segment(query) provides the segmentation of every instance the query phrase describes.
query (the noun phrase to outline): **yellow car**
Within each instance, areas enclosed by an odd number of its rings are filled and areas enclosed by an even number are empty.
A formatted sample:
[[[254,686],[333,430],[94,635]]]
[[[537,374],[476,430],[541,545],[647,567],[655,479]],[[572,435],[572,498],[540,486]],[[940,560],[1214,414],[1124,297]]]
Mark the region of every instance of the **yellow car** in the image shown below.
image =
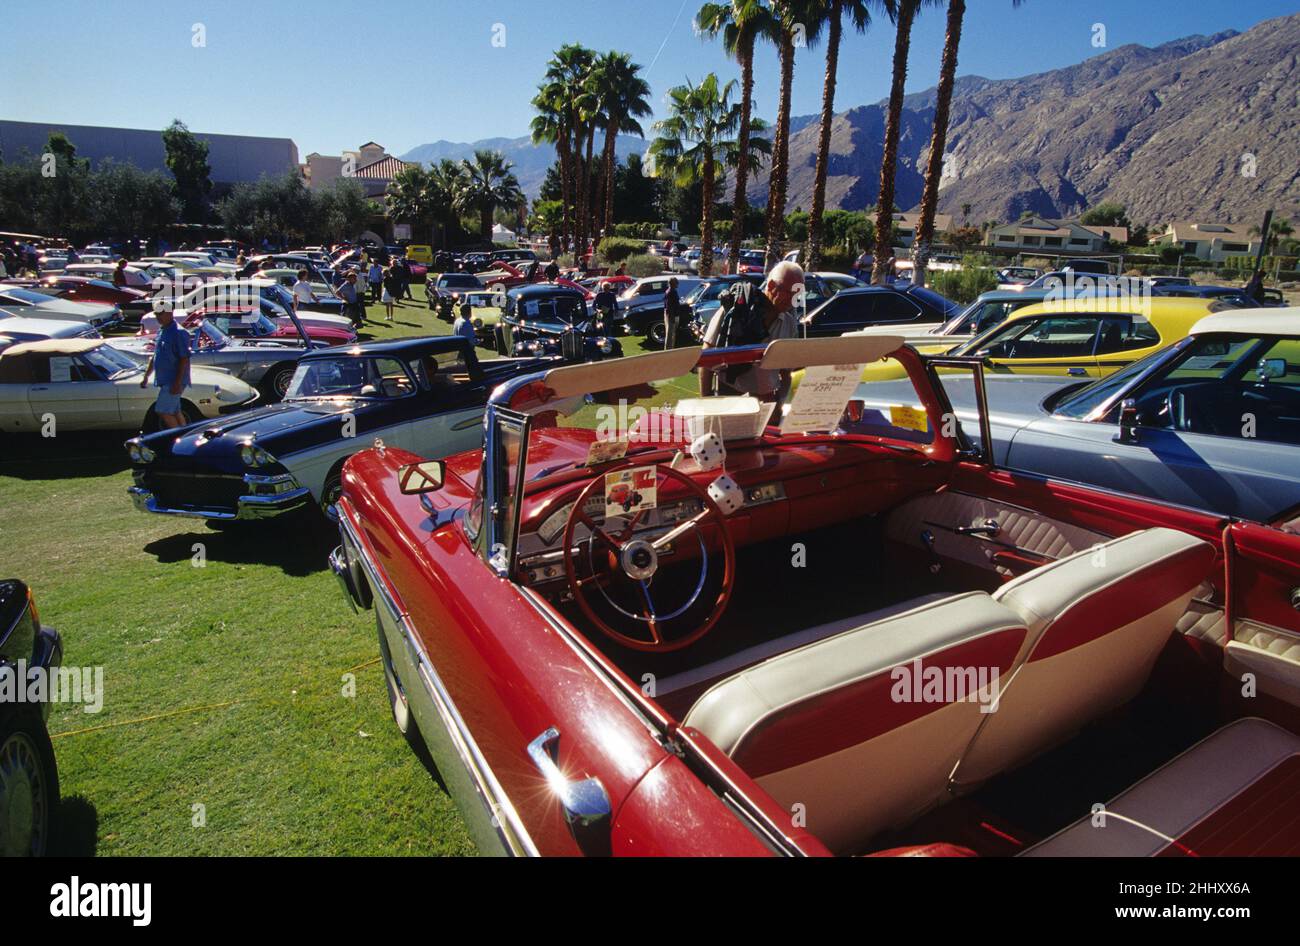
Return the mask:
[[[405,258],[412,262],[428,265],[432,264],[434,260],[434,253],[431,245],[413,244],[408,244],[405,249]]]
[[[1127,298],[1095,297],[1044,302],[1018,309],[997,326],[957,346],[917,345],[918,352],[982,357],[988,372],[1101,378],[1189,334],[1191,327],[1204,316],[1226,307],[1223,302],[1206,299],[1148,296]],[[868,366],[862,376],[864,381],[890,380],[903,376],[897,361]]]

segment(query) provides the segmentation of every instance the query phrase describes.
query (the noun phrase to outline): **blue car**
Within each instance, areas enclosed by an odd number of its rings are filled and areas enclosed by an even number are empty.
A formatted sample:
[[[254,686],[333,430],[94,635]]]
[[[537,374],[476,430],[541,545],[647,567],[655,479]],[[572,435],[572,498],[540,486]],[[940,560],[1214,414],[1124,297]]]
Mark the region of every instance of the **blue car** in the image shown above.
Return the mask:
[[[1300,515],[1300,308],[1225,310],[1198,320],[1189,336],[1098,381],[1078,382],[1066,377],[999,375],[986,377],[993,461],[1000,466],[1159,499],[1167,502],[1263,523],[1288,522]],[[860,424],[867,429],[880,424],[891,406],[908,403],[909,380],[863,383],[856,394],[865,406]],[[968,435],[978,431],[974,380],[963,373],[942,378],[954,410]]]
[[[323,349],[301,357],[281,403],[126,441],[135,483],[128,490],[137,508],[146,512],[219,520],[269,518],[312,504],[332,519],[345,459],[379,440],[433,459],[470,449],[481,443],[483,411],[489,393],[499,384],[552,363],[550,359],[522,358],[479,362],[472,344],[464,338],[443,336],[405,339]]]

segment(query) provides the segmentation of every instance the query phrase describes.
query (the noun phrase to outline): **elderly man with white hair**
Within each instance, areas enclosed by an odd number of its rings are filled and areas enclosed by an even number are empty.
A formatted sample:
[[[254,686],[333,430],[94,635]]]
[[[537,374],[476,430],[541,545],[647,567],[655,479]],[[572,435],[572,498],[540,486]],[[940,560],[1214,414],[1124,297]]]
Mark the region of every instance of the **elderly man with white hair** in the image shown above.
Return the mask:
[[[795,311],[796,304],[803,300],[804,274],[801,267],[793,261],[781,261],[769,272],[762,293],[751,292],[749,283],[739,283],[735,305],[725,314],[718,312],[705,333],[705,346],[724,345],[764,344],[777,339],[800,337],[801,331]],[[757,365],[743,370],[737,377],[722,380],[725,386],[767,401],[781,401],[788,391],[790,380],[789,372],[757,368]]]

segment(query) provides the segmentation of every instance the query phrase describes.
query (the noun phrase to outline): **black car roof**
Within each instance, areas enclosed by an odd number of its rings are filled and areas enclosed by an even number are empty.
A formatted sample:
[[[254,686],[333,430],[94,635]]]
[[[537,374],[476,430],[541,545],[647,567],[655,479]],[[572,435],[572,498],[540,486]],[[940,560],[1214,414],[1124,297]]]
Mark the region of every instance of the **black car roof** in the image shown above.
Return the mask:
[[[586,298],[581,290],[571,287],[548,283],[541,283],[513,287],[507,291],[508,297],[518,299],[526,299],[534,297],[561,295],[576,296],[580,298]]]
[[[424,336],[418,337],[366,342],[348,346],[335,346],[317,350],[302,356],[301,360],[329,358],[341,355],[359,357],[382,355],[386,354],[404,358],[428,354],[437,354],[458,351],[464,348],[467,344],[465,340],[456,336]]]

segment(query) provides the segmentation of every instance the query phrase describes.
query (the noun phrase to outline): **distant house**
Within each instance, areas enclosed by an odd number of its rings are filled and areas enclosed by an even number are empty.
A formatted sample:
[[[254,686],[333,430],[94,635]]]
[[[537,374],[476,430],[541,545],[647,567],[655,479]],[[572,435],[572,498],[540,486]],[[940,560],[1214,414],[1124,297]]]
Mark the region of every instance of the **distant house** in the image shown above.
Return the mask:
[[[910,247],[914,241],[916,231],[920,224],[921,214],[917,212],[895,212],[892,216],[897,232],[897,245],[901,246]],[[934,232],[936,237],[951,232],[952,228],[952,216],[948,214],[936,213],[934,217]]]
[[[1169,223],[1163,232],[1153,234],[1149,242],[1153,246],[1181,245],[1185,254],[1209,261],[1222,261],[1231,257],[1252,256],[1260,250],[1260,235],[1250,235],[1250,225],[1239,224],[1181,222]]]
[[[301,167],[305,182],[310,189],[319,189],[341,177],[352,177],[361,181],[366,197],[380,199],[395,175],[410,163],[388,154],[382,145],[372,141],[364,144],[355,150],[345,151],[340,156],[324,155],[314,152],[308,155],[306,161]]]
[[[1104,252],[1108,242],[1123,244],[1129,240],[1128,229],[1124,227],[1084,225],[1075,220],[1056,220],[1039,217],[1030,217],[1025,219],[991,228],[986,237],[986,245],[1022,251],[1039,252],[1049,255]]]
[[[142,170],[169,173],[165,161],[166,155],[160,129],[153,130],[12,121],[0,121],[0,152],[6,160],[15,160],[25,153],[35,157],[44,152],[49,135],[57,130],[63,132],[75,147],[78,157],[89,159],[94,166],[108,159],[120,163],[131,163]],[[253,182],[264,176],[281,175],[299,166],[297,145],[290,139],[204,133],[195,131],[194,136],[209,145],[210,179],[218,193],[237,183]]]

